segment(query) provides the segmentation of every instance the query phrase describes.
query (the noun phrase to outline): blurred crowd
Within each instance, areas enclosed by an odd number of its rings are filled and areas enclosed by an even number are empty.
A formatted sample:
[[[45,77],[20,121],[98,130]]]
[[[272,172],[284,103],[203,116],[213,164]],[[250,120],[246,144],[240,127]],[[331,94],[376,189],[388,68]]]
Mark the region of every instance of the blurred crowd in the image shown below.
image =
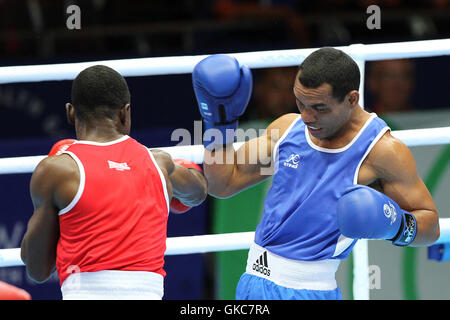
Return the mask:
[[[450,0],[319,0],[315,1],[293,0],[113,0],[0,0],[0,66],[150,57],[243,52],[249,51],[312,48],[324,46],[345,46],[357,43],[375,43],[450,38]],[[371,61],[366,64],[364,107],[379,114],[433,108],[447,108],[450,104],[443,78],[450,70],[449,57],[437,57],[435,63],[418,63],[414,60]],[[71,129],[65,125],[64,104],[70,92],[64,83],[53,82],[44,84],[0,85],[0,113],[10,119],[11,127],[5,126],[0,130],[0,137],[16,137],[20,134],[14,128],[14,122],[25,124],[20,136],[67,136]],[[197,113],[189,75],[178,75],[168,79],[162,76],[143,79],[130,79],[135,113],[134,129],[144,129],[158,127],[189,127],[198,117]],[[242,125],[263,129],[272,120],[287,112],[297,112],[292,90],[296,68],[255,69],[253,95],[248,108],[242,119]],[[378,5],[381,13],[381,29],[370,30],[366,24],[368,18],[367,7],[374,4]],[[71,4],[80,7],[80,29],[69,30],[66,23],[71,14],[66,11]],[[146,116],[155,105],[164,107],[157,118]],[[170,107],[175,105],[184,105],[174,113]],[[441,93],[429,97],[430,90]],[[173,87],[177,87],[177,95],[173,95]],[[150,98],[147,89],[152,88]]]
[[[111,55],[146,56],[150,55],[202,53],[206,51],[238,48],[242,50],[274,49],[315,47],[325,45],[346,45],[357,42],[363,43],[446,37],[450,34],[450,0],[381,0],[377,1],[361,0],[319,0],[315,1],[293,0],[173,0],[169,2],[162,0],[133,0],[129,1],[113,0],[0,0],[0,59],[40,57],[46,59],[84,55]],[[382,18],[381,30],[369,30],[365,25],[369,15],[366,11],[367,7],[374,4],[380,7]],[[81,30],[67,30],[66,21],[69,16],[65,9],[72,4],[79,5],[81,12]]]

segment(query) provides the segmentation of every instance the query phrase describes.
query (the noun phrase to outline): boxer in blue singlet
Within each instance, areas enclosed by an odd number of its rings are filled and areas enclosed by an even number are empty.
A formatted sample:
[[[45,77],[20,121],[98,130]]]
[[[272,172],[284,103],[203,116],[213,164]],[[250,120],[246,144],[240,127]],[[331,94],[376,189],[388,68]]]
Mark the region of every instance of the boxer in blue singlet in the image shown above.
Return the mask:
[[[309,55],[301,64],[294,83],[293,92],[300,114],[286,114],[270,124],[264,134],[245,143],[236,151],[232,146],[238,118],[245,111],[252,89],[252,77],[249,69],[230,56],[214,55],[199,62],[193,71],[193,85],[205,128],[214,133],[204,135],[204,171],[208,181],[209,194],[221,198],[229,197],[262,181],[270,175],[274,176],[271,188],[265,200],[262,218],[256,229],[254,241],[249,251],[246,270],[239,281],[236,292],[236,299],[343,299],[336,283],[335,274],[341,260],[347,258],[358,239],[387,239],[397,246],[431,245],[439,236],[438,214],[433,199],[418,174],[412,154],[404,144],[392,136],[385,122],[372,113],[367,112],[358,105],[360,76],[358,66],[346,53],[333,48],[322,48]]]

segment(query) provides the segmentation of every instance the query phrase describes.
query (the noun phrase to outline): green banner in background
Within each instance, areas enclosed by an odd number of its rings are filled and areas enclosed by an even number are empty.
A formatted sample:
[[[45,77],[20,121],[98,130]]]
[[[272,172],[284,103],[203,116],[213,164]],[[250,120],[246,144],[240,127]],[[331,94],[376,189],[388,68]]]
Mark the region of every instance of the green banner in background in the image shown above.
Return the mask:
[[[260,219],[263,209],[263,202],[271,183],[271,178],[259,184],[236,195],[227,199],[214,199],[213,204],[213,233],[217,234],[220,233],[241,232],[254,231]],[[216,270],[216,299],[225,300],[235,299],[235,291],[237,283],[240,277],[245,271],[247,258],[248,250],[238,250],[234,251],[216,252],[216,260],[215,266]]]

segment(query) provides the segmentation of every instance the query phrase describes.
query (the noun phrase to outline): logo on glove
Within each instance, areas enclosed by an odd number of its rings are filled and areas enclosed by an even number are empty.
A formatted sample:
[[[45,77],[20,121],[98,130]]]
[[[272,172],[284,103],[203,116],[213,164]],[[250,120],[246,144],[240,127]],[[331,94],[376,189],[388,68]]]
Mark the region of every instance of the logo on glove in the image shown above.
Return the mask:
[[[200,103],[201,109],[205,110],[204,111],[204,114],[210,116],[212,115],[211,111],[210,113],[209,110],[207,103]]]
[[[390,224],[392,225],[396,220],[397,214],[396,210],[392,203],[389,202],[389,204],[385,203],[383,207],[383,211],[385,216],[389,219],[390,217],[391,221]]]
[[[414,219],[411,215],[405,215],[406,223],[407,228],[406,226],[404,233],[405,241],[407,243],[411,242],[414,238],[416,231],[416,223]]]

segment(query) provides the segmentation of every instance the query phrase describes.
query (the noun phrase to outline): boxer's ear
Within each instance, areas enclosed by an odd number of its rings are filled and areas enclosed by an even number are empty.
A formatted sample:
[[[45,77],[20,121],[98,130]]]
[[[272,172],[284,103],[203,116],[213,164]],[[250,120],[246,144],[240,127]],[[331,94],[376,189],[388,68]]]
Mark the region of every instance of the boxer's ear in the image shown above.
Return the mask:
[[[126,103],[119,111],[119,121],[122,128],[122,133],[127,135],[130,133],[131,125],[131,108],[129,103]]]
[[[75,111],[73,105],[69,103],[66,103],[65,108],[66,106],[66,114],[67,120],[70,125],[74,125],[75,123]]]
[[[351,107],[357,106],[359,101],[359,92],[356,90],[351,90],[353,91],[349,92],[346,98],[348,99],[348,102]]]
[[[120,109],[119,114],[119,118],[122,124],[122,125],[126,125],[130,118],[130,114],[131,108],[129,103],[127,103]]]

